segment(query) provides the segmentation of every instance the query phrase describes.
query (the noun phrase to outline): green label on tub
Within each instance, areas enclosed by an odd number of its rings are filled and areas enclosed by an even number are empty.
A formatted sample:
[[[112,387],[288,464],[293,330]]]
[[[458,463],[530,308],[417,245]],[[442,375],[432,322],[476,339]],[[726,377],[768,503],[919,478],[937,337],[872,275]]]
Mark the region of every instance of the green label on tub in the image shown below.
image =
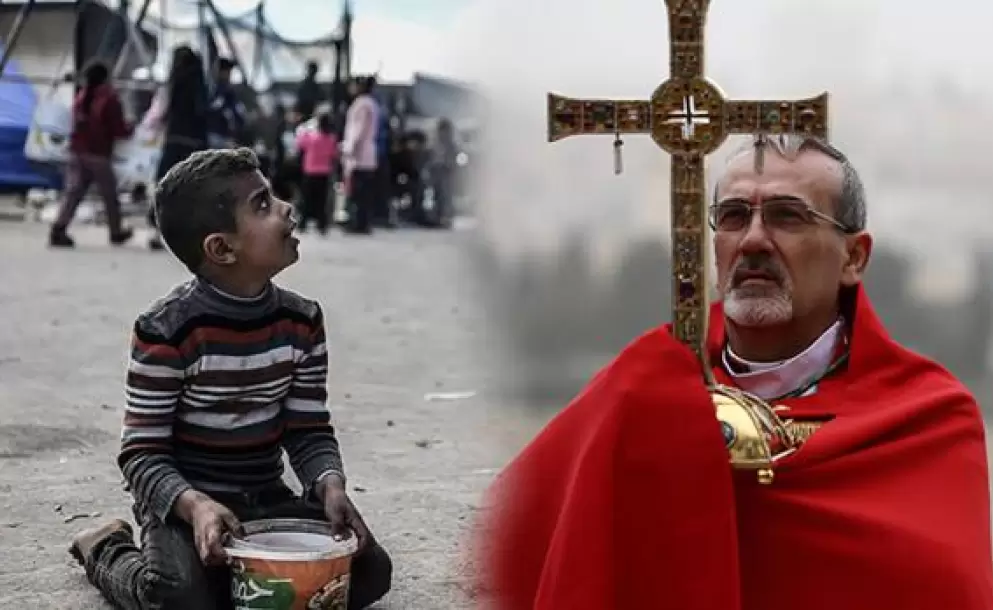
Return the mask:
[[[235,610],[291,610],[295,597],[295,592],[292,580],[288,579],[270,579],[258,578],[247,572],[235,572],[232,582],[232,597]]]

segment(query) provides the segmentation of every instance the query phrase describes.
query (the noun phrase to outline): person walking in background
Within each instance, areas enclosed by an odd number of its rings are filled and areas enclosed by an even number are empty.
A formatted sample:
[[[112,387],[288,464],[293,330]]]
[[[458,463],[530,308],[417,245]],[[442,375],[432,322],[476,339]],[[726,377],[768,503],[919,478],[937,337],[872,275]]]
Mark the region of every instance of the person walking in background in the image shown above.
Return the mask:
[[[221,57],[216,60],[213,70],[213,86],[211,91],[208,115],[208,140],[211,148],[232,148],[238,145],[238,141],[241,137],[246,124],[246,110],[239,100],[231,82],[232,71],[235,65],[231,59]]]
[[[349,200],[349,219],[345,228],[346,232],[368,234],[372,232],[372,216],[377,190],[376,182],[378,162],[376,137],[379,120],[379,105],[372,94],[376,83],[374,76],[358,80],[357,96],[351,104],[347,112],[343,146],[344,170]]]
[[[118,184],[114,173],[112,157],[116,141],[132,135],[133,127],[127,124],[119,96],[108,81],[110,74],[106,64],[97,62],[88,66],[84,72],[85,83],[75,98],[72,111],[73,123],[70,141],[70,153],[66,174],[66,192],[60,211],[50,230],[49,246],[71,248],[76,244],[66,231],[91,184],[95,184],[104,202],[111,244],[118,245],[125,243],[133,236],[133,230],[122,226],[120,203],[117,192]]]
[[[376,176],[376,191],[373,210],[373,225],[382,228],[395,228],[395,216],[392,199],[390,160],[390,148],[392,133],[390,107],[377,99],[378,117],[376,132],[377,163]]]
[[[428,224],[424,206],[424,193],[425,185],[423,177],[425,150],[425,137],[422,131],[413,131],[402,135],[391,159],[391,169],[393,176],[394,190],[394,197],[399,201],[406,204],[399,207],[399,214],[402,222],[424,226]]]
[[[303,130],[297,138],[297,147],[301,155],[303,178],[299,230],[306,230],[310,220],[314,220],[321,235],[326,235],[329,225],[328,200],[330,181],[338,155],[338,141],[333,129],[332,118],[325,113],[318,116],[318,125],[316,130]]]
[[[266,145],[271,151],[271,173],[269,177],[274,194],[279,198],[286,201],[291,201],[294,195],[287,165],[289,161],[289,148],[296,148],[292,145],[288,146],[287,135],[293,136],[292,127],[287,117],[288,111],[284,105],[278,102],[274,106],[266,138]]]
[[[174,50],[169,77],[166,87],[160,91],[144,120],[146,125],[165,129],[164,145],[155,179],[159,180],[176,164],[184,160],[194,152],[207,149],[207,130],[208,96],[206,81],[200,56],[188,46],[182,45]],[[154,208],[149,208],[148,222],[157,232],[149,241],[149,247],[156,251],[163,249],[154,214]]]
[[[296,100],[294,106],[294,111],[298,116],[300,121],[306,121],[313,117],[318,105],[322,102],[326,96],[322,94],[321,88],[317,81],[317,77],[319,70],[318,64],[314,61],[308,61],[306,65],[306,75],[299,85],[296,92]]]
[[[432,226],[450,228],[454,215],[453,197],[455,173],[457,169],[457,160],[459,152],[458,145],[456,141],[454,127],[450,120],[444,118],[439,121],[435,140],[431,153],[430,177],[433,190],[434,202]]]

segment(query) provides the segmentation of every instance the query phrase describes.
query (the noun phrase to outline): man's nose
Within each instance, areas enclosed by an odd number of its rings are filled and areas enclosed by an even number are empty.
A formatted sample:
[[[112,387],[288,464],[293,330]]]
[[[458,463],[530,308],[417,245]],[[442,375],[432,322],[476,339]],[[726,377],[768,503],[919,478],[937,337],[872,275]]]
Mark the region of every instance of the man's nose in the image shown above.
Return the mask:
[[[749,222],[739,243],[739,249],[744,252],[754,252],[771,251],[773,246],[770,234],[762,219],[761,208],[753,208]]]
[[[279,202],[281,215],[285,218],[289,218],[293,213],[294,209],[293,205],[286,201],[280,200]]]

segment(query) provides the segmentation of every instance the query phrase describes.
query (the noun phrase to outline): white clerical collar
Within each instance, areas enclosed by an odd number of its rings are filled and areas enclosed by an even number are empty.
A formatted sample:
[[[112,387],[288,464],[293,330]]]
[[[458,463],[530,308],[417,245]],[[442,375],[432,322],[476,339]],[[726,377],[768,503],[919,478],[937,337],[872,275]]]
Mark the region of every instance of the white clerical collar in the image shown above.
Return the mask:
[[[799,354],[789,359],[775,362],[753,362],[735,355],[728,344],[722,355],[724,366],[738,387],[759,397],[764,400],[768,400],[783,396],[802,388],[807,384],[823,375],[831,366],[836,355],[836,349],[839,342],[844,340],[844,327],[843,320],[839,319],[806,349]],[[802,393],[808,395],[816,392],[816,383]],[[735,372],[743,370],[747,372]]]

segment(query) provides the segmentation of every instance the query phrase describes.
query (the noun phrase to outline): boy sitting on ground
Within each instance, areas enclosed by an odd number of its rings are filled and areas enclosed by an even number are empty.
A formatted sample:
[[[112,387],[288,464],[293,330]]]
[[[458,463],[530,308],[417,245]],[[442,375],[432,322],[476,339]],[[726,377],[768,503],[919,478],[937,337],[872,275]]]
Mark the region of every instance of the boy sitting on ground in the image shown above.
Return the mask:
[[[274,197],[250,149],[200,151],[174,167],[160,180],[154,200],[163,241],[194,275],[136,319],[126,384],[127,404],[118,461],[134,498],[134,515],[142,530],[142,547],[136,546],[130,524],[118,520],[76,535],[70,551],[85,568],[88,579],[119,609],[227,610],[233,607],[229,572],[225,565],[223,538],[240,531],[242,521],[273,518],[325,519],[339,538],[357,535],[359,550],[353,558],[348,608],[364,608],[384,596],[390,587],[392,567],[389,556],[376,542],[346,494],[342,462],[326,402],[327,346],[321,305],[271,283],[272,278],[299,258],[291,205]],[[305,490],[298,497],[281,481],[283,448]]]

